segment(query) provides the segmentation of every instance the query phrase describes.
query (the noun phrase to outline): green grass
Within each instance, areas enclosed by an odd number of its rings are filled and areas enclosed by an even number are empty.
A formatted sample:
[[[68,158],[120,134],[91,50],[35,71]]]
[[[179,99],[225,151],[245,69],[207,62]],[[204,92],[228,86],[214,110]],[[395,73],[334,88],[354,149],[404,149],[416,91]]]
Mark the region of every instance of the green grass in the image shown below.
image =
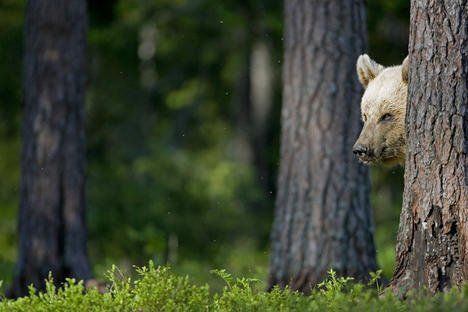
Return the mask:
[[[258,280],[246,278],[234,278],[223,270],[212,271],[226,284],[220,292],[212,294],[208,285],[197,285],[186,276],[175,275],[168,267],[157,267],[152,262],[146,267],[136,268],[137,277],[133,279],[125,276],[114,266],[108,274],[108,292],[100,293],[95,289],[85,289],[83,283],[70,279],[61,287],[57,288],[50,279],[45,292],[37,292],[31,287],[29,296],[16,300],[0,300],[0,311],[142,311],[342,311],[468,311],[468,286],[432,296],[422,291],[410,294],[406,300],[400,300],[388,291],[383,294],[377,283],[378,273],[369,285],[354,283],[351,278],[339,278],[331,271],[328,279],[315,288],[310,295],[305,296],[295,291],[275,289],[266,293]]]

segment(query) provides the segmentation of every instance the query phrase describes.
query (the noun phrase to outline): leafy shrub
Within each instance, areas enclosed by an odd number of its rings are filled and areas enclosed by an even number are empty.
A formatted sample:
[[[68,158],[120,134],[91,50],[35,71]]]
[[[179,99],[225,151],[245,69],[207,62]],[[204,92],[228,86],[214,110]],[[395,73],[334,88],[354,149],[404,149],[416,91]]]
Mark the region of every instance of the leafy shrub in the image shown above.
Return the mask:
[[[31,287],[29,296],[15,300],[4,299],[0,304],[0,312],[7,311],[123,311],[321,311],[468,311],[468,286],[432,296],[423,292],[413,293],[404,301],[399,300],[390,292],[386,292],[382,295],[375,283],[379,280],[376,274],[369,285],[354,283],[351,278],[338,277],[332,270],[327,280],[320,284],[307,296],[291,290],[275,288],[270,292],[262,291],[259,280],[246,278],[234,278],[223,269],[212,272],[224,280],[225,286],[221,292],[211,295],[209,285],[197,285],[191,282],[188,277],[175,275],[166,267],[156,267],[151,261],[147,267],[136,268],[137,278],[133,279],[124,276],[115,266],[108,273],[109,284],[107,292],[101,293],[95,288],[86,289],[82,282],[77,282],[73,279],[68,279],[62,287],[56,287],[50,276],[45,292],[38,292]]]

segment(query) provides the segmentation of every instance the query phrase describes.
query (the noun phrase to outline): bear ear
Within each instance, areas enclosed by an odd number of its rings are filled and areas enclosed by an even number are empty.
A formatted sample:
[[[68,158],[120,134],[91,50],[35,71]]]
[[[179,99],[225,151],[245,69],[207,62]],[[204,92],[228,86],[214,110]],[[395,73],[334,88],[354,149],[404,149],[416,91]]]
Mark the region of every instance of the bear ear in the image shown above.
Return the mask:
[[[403,82],[407,84],[409,79],[409,56],[407,56],[402,63],[402,78]]]
[[[368,86],[369,82],[375,78],[385,67],[372,60],[367,54],[361,54],[357,60],[356,67],[359,80],[365,89]]]

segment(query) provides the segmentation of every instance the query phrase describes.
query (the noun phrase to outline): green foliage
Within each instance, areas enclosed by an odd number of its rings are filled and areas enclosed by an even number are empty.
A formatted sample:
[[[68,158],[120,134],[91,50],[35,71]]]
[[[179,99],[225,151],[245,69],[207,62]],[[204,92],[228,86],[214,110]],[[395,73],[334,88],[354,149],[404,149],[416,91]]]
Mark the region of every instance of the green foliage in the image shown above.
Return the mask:
[[[280,118],[283,14],[280,1],[258,0],[165,0],[157,1],[112,0],[108,1],[88,1],[90,20],[88,36],[89,76],[86,104],[88,178],[87,193],[90,256],[97,276],[101,276],[111,263],[118,263],[124,272],[132,268],[127,263],[143,264],[149,257],[159,264],[171,263],[177,273],[190,274],[196,281],[210,282],[211,291],[221,289],[221,282],[207,272],[214,267],[226,267],[230,272],[264,279],[266,275],[268,242],[273,210],[274,186],[269,190],[261,189],[256,165],[238,155],[243,151],[238,144],[240,137],[252,135],[239,120],[242,115],[242,84],[253,44],[262,42],[270,49],[274,78],[274,100],[265,151],[261,155],[267,162],[271,181],[275,181],[278,162]],[[19,196],[22,45],[25,0],[0,0],[0,13],[0,108],[0,278],[8,285],[16,258],[16,217]],[[407,49],[408,0],[368,0],[369,50],[375,59],[385,64],[395,64],[403,59]],[[378,259],[386,278],[392,275],[394,257],[394,246],[401,203],[402,171],[374,169],[372,177],[373,187],[372,203],[375,210]],[[139,53],[143,36],[155,41],[154,56]],[[169,239],[177,238],[177,249],[170,250]],[[177,255],[176,259],[168,259],[171,252]]]
[[[21,75],[22,35],[24,1],[10,0],[1,0],[0,5],[0,57],[3,61],[0,69],[0,186],[0,278],[9,281],[10,272],[12,271],[16,257],[16,214],[19,198],[19,173],[20,145],[19,141],[20,125]]]
[[[259,248],[265,248],[273,209],[255,209],[272,207],[272,197],[259,189],[254,164],[241,161],[237,156],[238,125],[233,117],[238,109],[236,85],[250,47],[246,37],[250,32],[247,25],[243,25],[250,7],[258,4],[210,1],[166,1],[152,2],[124,0],[116,2],[112,22],[92,24],[89,32],[91,55],[91,82],[88,94],[89,202],[90,245],[92,257],[113,263],[125,258],[136,264],[150,257],[159,263],[167,263],[170,237],[176,237],[178,242],[177,258],[211,262],[225,245],[247,239]],[[140,52],[145,35],[155,42],[156,49],[153,56],[142,56]],[[265,27],[261,35],[277,32],[277,28]],[[269,15],[280,15],[278,9]],[[262,215],[256,211],[268,211]]]
[[[196,285],[186,276],[175,275],[168,267],[157,267],[151,261],[148,266],[136,268],[137,277],[133,279],[125,276],[115,267],[109,270],[107,292],[99,293],[96,288],[86,289],[82,283],[69,278],[61,287],[56,287],[50,276],[45,292],[38,292],[31,287],[29,296],[15,300],[0,300],[0,312],[7,311],[129,311],[293,311],[468,311],[468,286],[432,296],[424,292],[412,293],[403,302],[388,291],[382,295],[378,289],[353,282],[350,278],[337,277],[334,271],[330,271],[329,278],[319,285],[307,296],[291,290],[275,288],[267,293],[257,286],[259,280],[246,278],[234,278],[224,270],[216,270],[212,272],[223,280],[225,285],[222,291],[211,296],[209,285]]]

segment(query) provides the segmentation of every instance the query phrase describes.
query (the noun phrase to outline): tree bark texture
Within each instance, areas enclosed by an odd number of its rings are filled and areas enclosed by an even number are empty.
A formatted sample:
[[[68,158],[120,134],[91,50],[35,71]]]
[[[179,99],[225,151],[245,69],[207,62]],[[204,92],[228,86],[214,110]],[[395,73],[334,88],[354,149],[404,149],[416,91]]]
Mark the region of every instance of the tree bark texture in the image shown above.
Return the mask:
[[[408,147],[405,169],[405,179],[404,200],[401,215],[397,248],[396,267],[392,283],[394,290],[402,295],[410,288],[426,287],[433,292],[461,284],[468,276],[468,198],[467,194],[468,176],[467,156],[468,144],[468,10],[467,1],[422,1],[412,0],[411,5],[411,20],[409,49],[410,63],[408,104],[406,117],[407,143]]]
[[[25,33],[24,78],[24,108],[20,211],[19,212],[19,251],[16,275],[8,296],[15,297],[26,295],[28,285],[32,284],[40,289],[44,287],[44,282],[50,271],[58,283],[66,277],[74,277],[80,279],[89,279],[91,275],[86,246],[85,203],[85,153],[84,130],[84,105],[86,74],[86,35],[87,21],[85,0],[29,0],[26,7]]]
[[[340,275],[352,276],[360,280],[367,279],[369,272],[377,270],[373,237],[373,225],[369,198],[370,186],[368,170],[353,157],[351,150],[360,130],[360,104],[361,89],[356,76],[355,64],[357,57],[366,49],[366,23],[364,1],[328,0],[288,0],[284,2],[285,10],[283,92],[281,158],[275,216],[272,232],[272,251],[269,283],[271,287],[277,285],[307,292],[315,285],[326,277],[328,270],[333,269]]]

